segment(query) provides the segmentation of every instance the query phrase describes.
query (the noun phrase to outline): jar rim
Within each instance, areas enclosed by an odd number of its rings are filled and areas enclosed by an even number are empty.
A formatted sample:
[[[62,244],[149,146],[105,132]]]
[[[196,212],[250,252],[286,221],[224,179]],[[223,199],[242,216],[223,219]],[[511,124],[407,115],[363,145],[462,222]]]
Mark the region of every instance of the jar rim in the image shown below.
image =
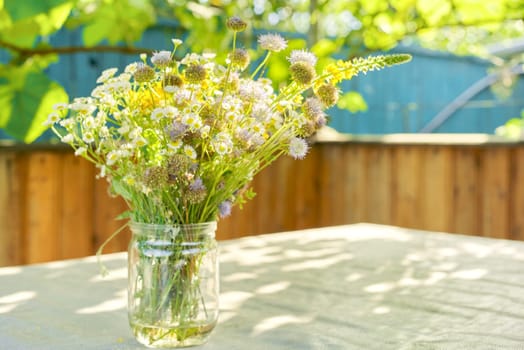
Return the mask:
[[[187,233],[187,231],[193,231],[198,232],[205,231],[212,232],[216,231],[217,227],[217,221],[212,221],[200,223],[188,224],[166,224],[146,223],[142,222],[130,221],[129,225],[132,230],[136,230],[140,231],[142,230],[155,231],[159,231],[172,230],[177,232],[182,231]]]

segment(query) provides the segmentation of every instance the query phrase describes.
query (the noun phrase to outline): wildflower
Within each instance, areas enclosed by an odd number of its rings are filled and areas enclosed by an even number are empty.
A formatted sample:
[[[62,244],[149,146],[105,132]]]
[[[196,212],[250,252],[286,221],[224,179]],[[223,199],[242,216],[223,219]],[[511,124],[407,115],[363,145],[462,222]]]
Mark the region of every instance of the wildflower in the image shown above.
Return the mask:
[[[143,63],[138,63],[138,64],[135,71],[133,75],[136,82],[139,83],[145,83],[149,82],[154,79],[155,75],[155,72],[153,68]]]
[[[316,94],[317,96],[324,106],[329,107],[335,105],[338,100],[339,92],[335,85],[329,84],[323,84],[317,88]]]
[[[183,79],[177,74],[168,74],[164,77],[163,84],[165,86],[183,87]]]
[[[240,70],[244,70],[249,65],[250,59],[248,52],[244,49],[235,49],[229,54],[229,58],[231,62],[231,63],[234,67],[238,67]]]
[[[46,126],[51,126],[60,121],[61,118],[59,113],[55,111],[54,111],[49,114],[47,119],[45,123],[43,124]]]
[[[120,157],[118,150],[113,150],[109,152],[106,157],[106,164],[109,166],[115,164]]]
[[[245,30],[247,26],[247,23],[242,20],[242,19],[236,16],[234,16],[229,18],[226,22],[226,24],[227,28],[235,32],[241,32]]]
[[[70,144],[74,141],[74,135],[70,134],[66,134],[68,135],[63,136],[61,139],[62,142]]]
[[[189,127],[190,129],[195,130],[199,129],[202,125],[202,122],[198,115],[194,113],[186,113],[182,118],[182,123]]]
[[[292,137],[289,143],[289,145],[288,154],[294,158],[295,159],[303,159],[306,155],[308,151],[308,145],[306,141],[304,139],[296,137]]]
[[[301,61],[291,65],[289,69],[290,70],[290,74],[293,80],[302,85],[307,85],[312,82],[315,77],[316,73],[313,67],[307,63]]]
[[[207,190],[201,178],[197,176],[190,184],[188,188],[189,190],[186,194],[186,199],[191,203],[195,204],[200,202],[204,200],[207,194]]]
[[[192,64],[187,67],[185,71],[185,75],[186,79],[189,83],[194,83],[194,84],[202,82],[206,77],[206,70],[203,65],[197,64]]]
[[[309,97],[311,98],[307,98],[302,106],[303,111],[305,115],[308,119],[317,120],[320,116],[324,115],[322,103],[318,99],[314,97]]]
[[[92,132],[88,131],[83,134],[82,139],[87,143],[91,143],[95,141],[95,140],[94,136]]]
[[[53,105],[53,110],[58,111],[62,111],[67,109],[67,104],[65,103],[57,103]]]
[[[172,140],[167,144],[168,148],[172,150],[173,151],[177,151],[183,144],[182,140],[178,139],[174,140]]]
[[[224,218],[229,216],[231,214],[232,208],[232,203],[229,201],[224,201],[219,204],[219,209],[218,207],[220,219],[221,218]]]
[[[155,188],[160,187],[166,184],[168,179],[167,169],[160,166],[156,166],[146,169],[143,176],[143,180],[145,185],[151,188]]]
[[[170,51],[168,51],[162,50],[164,51],[155,52],[151,58],[151,62],[156,66],[160,68],[164,68],[168,66],[169,66],[172,61],[172,56]]]
[[[76,149],[74,153],[76,155],[74,156],[79,156],[86,155],[87,153],[87,148],[85,147],[80,147]]]
[[[258,42],[261,48],[270,51],[277,52],[281,51],[287,47],[287,42],[283,37],[278,34],[263,34],[258,37]]]
[[[293,50],[288,58],[288,61],[292,64],[294,64],[299,62],[303,62],[313,67],[315,66],[317,61],[317,57],[312,53],[305,50]]]
[[[114,76],[117,71],[117,68],[111,68],[104,70],[96,81],[98,83],[104,83]]]
[[[188,127],[187,125],[178,121],[174,121],[169,131],[169,135],[171,140],[175,140],[178,138],[182,137],[185,133],[187,131]]]
[[[189,145],[185,145],[183,148],[183,151],[186,156],[191,159],[196,159],[197,157],[197,153],[193,147]]]

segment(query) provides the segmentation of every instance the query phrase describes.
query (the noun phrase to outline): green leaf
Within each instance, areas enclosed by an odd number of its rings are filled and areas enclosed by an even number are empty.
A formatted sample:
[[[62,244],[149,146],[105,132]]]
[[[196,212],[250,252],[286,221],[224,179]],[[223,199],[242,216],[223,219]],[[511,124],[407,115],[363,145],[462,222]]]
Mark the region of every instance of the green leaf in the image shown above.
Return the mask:
[[[312,46],[311,51],[313,53],[318,57],[321,57],[330,55],[334,53],[338,49],[338,45],[336,45],[334,41],[326,39],[321,39],[316,43]]]
[[[71,6],[71,0],[5,0],[4,6],[13,21],[17,21],[25,19],[36,16],[43,13],[48,13],[53,9],[61,5],[68,4]]]
[[[0,119],[0,127],[4,128],[7,133],[14,137],[27,143],[31,143],[43,133],[47,128],[43,124],[55,103],[62,102],[67,102],[68,96],[62,86],[48,78],[43,72],[29,72],[23,78],[23,84],[18,81],[13,82],[5,77],[0,80],[0,110],[2,110],[2,116]]]
[[[33,3],[33,1],[14,1],[11,0],[7,3],[11,5],[6,7],[6,11],[0,11],[0,27],[2,30],[0,34],[3,40],[16,45],[16,46],[31,47],[38,36],[48,35],[54,33],[63,26],[69,15],[73,5],[71,1],[43,1],[40,5],[30,9],[26,7],[28,3]],[[20,3],[16,7],[12,3]]]
[[[140,39],[143,32],[147,27],[155,22],[155,16],[154,9],[148,1],[139,2],[130,0],[113,0],[106,2],[102,5],[90,16],[85,24],[83,35],[83,39],[86,46],[93,46],[99,43],[105,39],[111,44],[115,44],[119,42],[132,42]]]
[[[354,91],[350,91],[340,97],[337,103],[337,107],[343,109],[348,110],[353,113],[367,111],[368,106],[360,93]]]

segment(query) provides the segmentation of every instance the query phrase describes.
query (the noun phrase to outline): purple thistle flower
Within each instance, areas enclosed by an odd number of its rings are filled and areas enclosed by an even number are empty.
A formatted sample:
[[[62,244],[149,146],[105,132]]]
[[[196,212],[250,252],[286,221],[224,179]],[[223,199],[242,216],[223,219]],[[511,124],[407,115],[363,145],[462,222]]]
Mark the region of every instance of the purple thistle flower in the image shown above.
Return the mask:
[[[232,208],[232,204],[231,202],[226,200],[219,204],[219,208],[218,206],[219,212],[219,216],[222,218],[224,218],[230,215],[231,213]]]
[[[201,191],[206,189],[206,188],[201,178],[200,177],[196,177],[193,182],[189,185],[189,189],[192,191]]]
[[[172,141],[174,141],[183,136],[187,130],[188,128],[188,126],[184,124],[177,121],[173,122],[170,132],[170,137]]]

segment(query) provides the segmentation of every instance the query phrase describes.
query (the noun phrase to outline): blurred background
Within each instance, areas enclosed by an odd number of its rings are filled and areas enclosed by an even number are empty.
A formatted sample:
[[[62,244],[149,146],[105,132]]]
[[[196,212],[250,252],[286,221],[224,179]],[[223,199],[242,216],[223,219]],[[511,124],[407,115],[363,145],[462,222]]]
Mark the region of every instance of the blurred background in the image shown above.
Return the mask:
[[[97,169],[75,156],[42,125],[55,103],[90,94],[102,70],[138,61],[140,54],[171,48],[173,37],[185,41],[180,53],[213,50],[223,60],[230,47],[231,34],[224,25],[227,18],[236,15],[248,22],[248,29],[237,39],[256,59],[256,40],[259,33],[279,32],[289,40],[289,51],[273,56],[267,73],[277,84],[287,78],[287,56],[290,49],[309,49],[319,57],[318,69],[334,60],[402,51],[413,55],[413,62],[345,82],[339,103],[328,111],[330,131],[320,136],[305,161],[280,160],[258,176],[253,185],[259,196],[219,224],[219,239],[287,230],[364,221],[435,230],[524,240],[524,220],[520,218],[524,205],[522,126],[524,103],[524,3],[520,0],[255,0],[251,1],[203,0],[3,0],[0,7],[0,265],[21,264],[89,255],[123,223],[114,219],[126,205],[108,195],[106,181],[96,180]],[[128,232],[109,243],[107,252],[126,249]]]

